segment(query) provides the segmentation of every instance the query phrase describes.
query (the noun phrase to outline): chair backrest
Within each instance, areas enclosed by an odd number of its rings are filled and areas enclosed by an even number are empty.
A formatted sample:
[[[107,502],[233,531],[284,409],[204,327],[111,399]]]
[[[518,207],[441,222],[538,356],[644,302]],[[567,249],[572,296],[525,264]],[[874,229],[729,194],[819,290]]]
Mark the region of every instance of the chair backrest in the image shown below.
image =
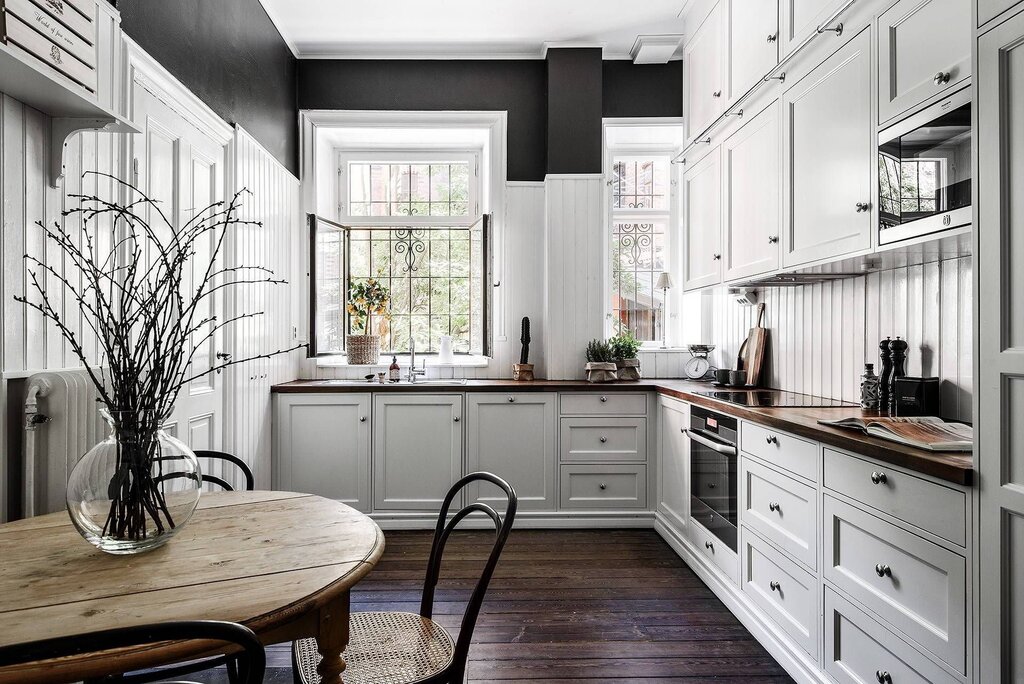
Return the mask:
[[[262,684],[265,670],[265,651],[258,638],[249,628],[236,623],[213,621],[172,621],[163,623],[121,628],[0,647],[0,668],[27,664],[55,659],[102,652],[114,649],[148,645],[163,641],[206,640],[222,643],[242,649],[235,655],[239,658],[241,684]],[[137,668],[139,664],[125,663],[129,669]],[[166,663],[152,662],[146,666],[156,666]]]
[[[234,455],[219,451],[205,450],[195,450],[194,453],[197,458],[224,461],[232,464],[240,470],[246,482],[245,491],[254,491],[254,476],[248,465],[242,460]],[[235,491],[233,487],[224,479],[204,472],[201,476],[203,482],[210,483],[220,487],[227,491]],[[184,472],[172,472],[164,474],[157,478],[158,482],[176,478],[183,478],[192,476]]]
[[[431,618],[435,590],[438,580],[444,549],[450,535],[459,523],[474,512],[481,512],[490,518],[495,527],[495,537],[485,566],[468,602],[462,621],[452,663],[452,681],[462,681],[474,628],[490,581],[513,524],[517,508],[517,496],[511,485],[502,478],[488,472],[475,472],[467,475],[458,481],[448,492],[442,504],[435,530],[428,564],[420,613],[424,617]],[[490,482],[502,490],[507,498],[504,514],[500,515],[489,505],[479,502],[470,503],[448,518],[451,504],[460,491],[473,482]]]

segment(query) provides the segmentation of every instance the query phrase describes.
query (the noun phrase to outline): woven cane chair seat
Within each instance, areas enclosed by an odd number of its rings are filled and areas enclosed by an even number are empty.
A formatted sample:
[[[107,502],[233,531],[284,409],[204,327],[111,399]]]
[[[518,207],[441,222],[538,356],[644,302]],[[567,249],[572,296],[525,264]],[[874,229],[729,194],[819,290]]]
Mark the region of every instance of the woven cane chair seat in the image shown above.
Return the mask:
[[[432,620],[413,613],[395,612],[367,612],[350,614],[350,642],[342,655],[346,663],[343,678],[346,684],[412,684],[422,681],[443,670],[451,663],[454,651],[454,643],[450,635]],[[294,642],[294,660],[299,678],[303,684],[320,684],[321,679],[316,669],[321,659],[314,639],[304,639]]]

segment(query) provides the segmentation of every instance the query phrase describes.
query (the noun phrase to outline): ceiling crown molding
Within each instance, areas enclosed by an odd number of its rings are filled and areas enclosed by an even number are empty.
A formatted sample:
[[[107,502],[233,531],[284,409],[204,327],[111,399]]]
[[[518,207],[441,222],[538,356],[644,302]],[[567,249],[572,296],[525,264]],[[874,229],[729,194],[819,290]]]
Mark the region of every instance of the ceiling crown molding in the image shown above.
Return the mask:
[[[588,48],[594,48],[601,49],[603,53],[607,46],[607,42],[581,41],[548,41],[543,43],[541,57],[546,60],[548,49],[560,49],[567,48],[571,49]]]
[[[666,35],[639,35],[636,40],[630,52],[630,56],[635,64],[666,64],[671,60],[683,39],[683,34],[668,34]]]

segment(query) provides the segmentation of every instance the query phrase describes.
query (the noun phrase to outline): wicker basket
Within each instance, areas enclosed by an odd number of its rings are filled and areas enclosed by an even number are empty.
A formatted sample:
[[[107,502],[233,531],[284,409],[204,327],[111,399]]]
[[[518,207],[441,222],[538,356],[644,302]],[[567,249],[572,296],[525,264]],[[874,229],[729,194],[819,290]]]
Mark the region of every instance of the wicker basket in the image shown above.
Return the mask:
[[[347,335],[346,340],[346,347],[348,362],[351,365],[377,365],[379,362],[380,348],[380,337],[377,335]]]

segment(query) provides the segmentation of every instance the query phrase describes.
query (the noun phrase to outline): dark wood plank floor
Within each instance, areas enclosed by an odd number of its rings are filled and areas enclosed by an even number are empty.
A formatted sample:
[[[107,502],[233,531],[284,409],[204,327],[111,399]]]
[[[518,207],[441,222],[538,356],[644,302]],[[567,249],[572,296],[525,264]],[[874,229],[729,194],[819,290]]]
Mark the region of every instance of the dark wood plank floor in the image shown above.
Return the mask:
[[[514,531],[503,555],[475,630],[468,675],[470,682],[529,681],[533,684],[554,682],[638,684],[709,680],[756,683],[793,681],[701,581],[653,531],[644,530]],[[377,567],[353,592],[352,610],[418,610],[424,570],[430,542],[429,532],[387,532],[387,550]],[[449,544],[435,608],[436,620],[456,634],[463,608],[484,560],[490,535],[482,532],[466,532],[455,536]],[[268,683],[291,682],[288,647],[276,646],[268,652]],[[223,682],[221,673],[211,673],[204,682]]]

